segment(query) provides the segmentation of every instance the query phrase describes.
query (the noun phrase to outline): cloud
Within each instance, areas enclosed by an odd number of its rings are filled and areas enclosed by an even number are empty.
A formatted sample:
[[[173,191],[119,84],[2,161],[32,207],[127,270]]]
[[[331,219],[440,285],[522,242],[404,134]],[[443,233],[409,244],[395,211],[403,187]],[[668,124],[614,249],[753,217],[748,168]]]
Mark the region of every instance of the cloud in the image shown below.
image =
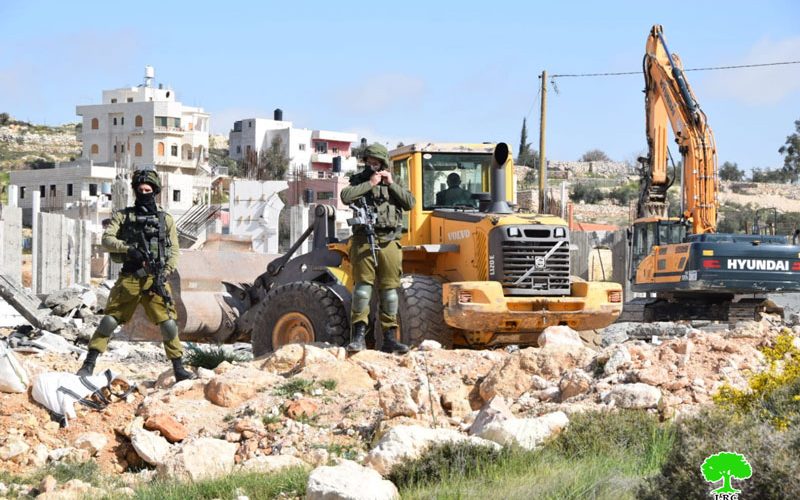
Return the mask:
[[[339,106],[351,112],[361,114],[376,114],[399,108],[417,107],[421,104],[425,91],[425,83],[422,79],[408,75],[396,73],[385,73],[369,77],[350,88],[340,90],[334,95]]]
[[[729,98],[751,106],[772,105],[780,102],[788,96],[800,90],[800,65],[783,65],[749,69],[713,71],[705,81],[703,95],[712,95],[718,98]],[[785,61],[795,61],[800,59],[800,37],[793,37],[780,40],[763,39],[758,42],[743,56],[737,60],[731,61],[729,65],[758,64]]]

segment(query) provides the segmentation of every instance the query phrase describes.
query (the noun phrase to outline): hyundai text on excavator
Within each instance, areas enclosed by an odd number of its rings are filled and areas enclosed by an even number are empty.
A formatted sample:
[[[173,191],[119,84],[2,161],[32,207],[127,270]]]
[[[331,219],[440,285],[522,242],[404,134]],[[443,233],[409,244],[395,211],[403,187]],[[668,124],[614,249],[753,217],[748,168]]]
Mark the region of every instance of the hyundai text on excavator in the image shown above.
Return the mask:
[[[718,182],[716,145],[706,117],[686,79],[680,57],[668,50],[661,25],[655,25],[648,36],[643,64],[645,84],[646,129],[649,156],[641,159],[643,176],[637,218],[633,224],[630,272],[633,292],[645,292],[656,297],[633,300],[625,305],[624,319],[646,321],[693,319],[732,321],[757,318],[759,312],[775,306],[765,299],[767,293],[800,291],[800,246],[789,244],[786,237],[775,236],[717,233]],[[677,175],[668,176],[668,123],[672,128],[683,162],[680,179],[681,209],[679,217],[668,217],[667,192]]]
[[[434,339],[446,346],[461,345],[474,347],[535,343],[539,333],[550,325],[567,325],[578,331],[605,327],[615,321],[622,310],[622,292],[620,284],[607,282],[588,282],[570,275],[570,247],[568,226],[563,219],[549,215],[514,214],[507,203],[513,200],[513,161],[507,145],[431,143],[405,146],[390,152],[393,178],[408,188],[416,197],[416,205],[404,215],[404,275],[399,293],[399,316],[401,341],[415,345],[426,339]],[[289,343],[323,341],[343,345],[349,337],[350,295],[353,285],[347,242],[336,239],[332,206],[316,205],[314,222],[285,255],[271,263],[252,285],[225,283],[240,313],[235,326],[241,338],[250,338],[257,356]],[[472,193],[471,202],[446,206],[438,205],[436,196],[457,173],[462,188]],[[313,243],[311,252],[292,258],[299,245],[313,234]]]

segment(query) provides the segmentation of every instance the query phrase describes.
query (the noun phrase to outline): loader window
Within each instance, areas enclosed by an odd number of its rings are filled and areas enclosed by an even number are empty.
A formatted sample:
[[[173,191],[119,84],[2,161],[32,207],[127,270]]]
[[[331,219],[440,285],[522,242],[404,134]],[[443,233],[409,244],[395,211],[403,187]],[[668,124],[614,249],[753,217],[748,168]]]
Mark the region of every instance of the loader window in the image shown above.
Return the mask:
[[[465,154],[423,153],[422,158],[422,198],[423,210],[431,210],[438,207],[450,207],[467,205],[476,206],[475,201],[469,198],[469,194],[489,191],[489,185],[483,183],[484,179],[488,179],[491,160],[491,154]],[[453,190],[453,183],[457,176],[459,183],[459,196],[443,195],[448,189]],[[452,180],[448,185],[448,176]]]

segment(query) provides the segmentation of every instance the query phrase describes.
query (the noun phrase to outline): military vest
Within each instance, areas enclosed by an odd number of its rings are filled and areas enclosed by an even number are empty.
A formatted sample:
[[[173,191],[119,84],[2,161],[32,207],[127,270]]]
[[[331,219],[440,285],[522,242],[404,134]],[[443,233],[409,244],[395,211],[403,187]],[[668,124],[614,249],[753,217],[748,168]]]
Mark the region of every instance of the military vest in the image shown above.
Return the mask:
[[[151,255],[155,256],[162,268],[171,255],[171,242],[167,234],[166,221],[166,211],[159,210],[157,214],[137,215],[135,207],[126,207],[123,211],[124,219],[117,234],[117,238],[142,250],[147,249]],[[110,253],[112,261],[119,263],[125,262],[127,255],[118,253]]]

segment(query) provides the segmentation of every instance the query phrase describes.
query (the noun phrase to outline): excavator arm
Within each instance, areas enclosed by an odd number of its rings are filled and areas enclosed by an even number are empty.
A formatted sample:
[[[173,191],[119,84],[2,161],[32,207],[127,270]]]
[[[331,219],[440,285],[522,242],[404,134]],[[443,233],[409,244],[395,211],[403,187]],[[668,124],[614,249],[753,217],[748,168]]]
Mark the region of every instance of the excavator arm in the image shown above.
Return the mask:
[[[716,231],[717,201],[718,184],[716,148],[713,133],[685,77],[681,61],[677,54],[671,54],[666,45],[661,25],[654,25],[648,38],[643,62],[645,82],[646,130],[648,145],[648,156],[644,162],[645,183],[639,205],[639,217],[653,216],[667,218],[666,191],[671,184],[668,174],[668,138],[667,123],[671,127],[683,159],[682,182],[683,217],[691,221],[693,234],[712,233]]]

